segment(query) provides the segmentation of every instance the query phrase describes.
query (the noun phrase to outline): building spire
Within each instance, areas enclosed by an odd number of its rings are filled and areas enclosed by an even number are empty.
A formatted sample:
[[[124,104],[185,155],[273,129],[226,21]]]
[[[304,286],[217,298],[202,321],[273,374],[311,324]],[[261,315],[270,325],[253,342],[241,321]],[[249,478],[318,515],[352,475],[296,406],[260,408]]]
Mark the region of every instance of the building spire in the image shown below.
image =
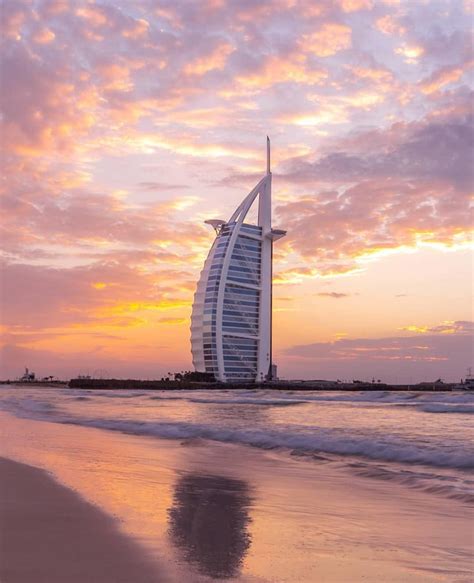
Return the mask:
[[[270,167],[270,140],[268,136],[267,137],[267,174],[268,176],[271,172]]]

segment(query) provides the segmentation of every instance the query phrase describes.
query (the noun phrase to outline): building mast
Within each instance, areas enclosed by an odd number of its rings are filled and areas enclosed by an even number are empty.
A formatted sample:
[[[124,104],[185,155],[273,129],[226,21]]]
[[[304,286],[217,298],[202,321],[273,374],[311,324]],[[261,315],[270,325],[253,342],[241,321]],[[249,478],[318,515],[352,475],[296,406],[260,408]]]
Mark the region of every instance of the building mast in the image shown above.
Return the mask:
[[[266,154],[266,173],[259,196],[258,219],[258,224],[262,229],[261,234],[262,238],[261,243],[260,303],[259,326],[259,337],[257,382],[263,382],[268,379],[269,372],[271,369],[271,322],[272,318],[271,307],[271,297],[272,245],[271,234],[272,230],[271,201],[271,195],[272,177],[270,165],[270,141],[267,135]]]
[[[267,175],[271,174],[270,165],[270,140],[268,136],[267,137]]]
[[[273,314],[273,239],[271,239],[270,264],[270,312],[269,335],[269,367],[267,375],[267,380],[273,380],[273,372],[272,349]],[[270,140],[267,134],[267,176],[271,176],[271,161]],[[271,208],[271,177],[270,179],[269,193],[270,203],[270,210]]]

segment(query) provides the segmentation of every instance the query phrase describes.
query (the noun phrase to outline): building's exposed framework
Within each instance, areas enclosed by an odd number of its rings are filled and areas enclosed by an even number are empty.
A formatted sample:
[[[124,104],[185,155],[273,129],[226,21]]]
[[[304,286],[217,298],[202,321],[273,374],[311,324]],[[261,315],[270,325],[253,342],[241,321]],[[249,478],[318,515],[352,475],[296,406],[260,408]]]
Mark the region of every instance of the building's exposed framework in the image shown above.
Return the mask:
[[[235,210],[229,221],[217,220],[205,221],[215,228],[217,234],[201,273],[194,299],[191,323],[191,339],[193,362],[196,371],[213,373],[217,381],[226,382],[251,381],[261,382],[272,379],[272,254],[273,242],[285,235],[286,231],[271,229],[271,197],[270,142],[267,137],[267,169],[266,174]],[[243,221],[258,196],[258,225],[248,224]]]

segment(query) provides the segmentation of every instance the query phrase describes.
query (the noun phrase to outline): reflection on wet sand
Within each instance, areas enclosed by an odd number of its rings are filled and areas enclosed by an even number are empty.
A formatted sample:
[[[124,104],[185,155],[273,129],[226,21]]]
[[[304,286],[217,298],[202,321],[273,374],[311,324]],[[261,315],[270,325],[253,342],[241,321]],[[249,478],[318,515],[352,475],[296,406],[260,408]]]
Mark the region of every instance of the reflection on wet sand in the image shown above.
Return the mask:
[[[177,481],[174,494],[173,504],[169,511],[169,530],[173,543],[182,553],[186,561],[195,564],[201,573],[214,578],[232,577],[237,575],[244,557],[250,545],[250,538],[247,527],[250,520],[248,511],[251,501],[247,484],[243,481],[215,475],[186,474]]]

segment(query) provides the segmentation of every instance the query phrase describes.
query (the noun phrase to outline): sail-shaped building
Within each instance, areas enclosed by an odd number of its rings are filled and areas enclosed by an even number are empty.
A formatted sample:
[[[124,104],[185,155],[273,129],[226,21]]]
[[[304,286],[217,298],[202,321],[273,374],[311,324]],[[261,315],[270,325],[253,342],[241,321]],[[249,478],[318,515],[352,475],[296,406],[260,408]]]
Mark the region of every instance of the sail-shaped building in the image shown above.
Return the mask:
[[[284,236],[287,232],[271,228],[271,197],[270,142],[267,136],[267,167],[265,175],[239,205],[228,221],[216,219],[205,221],[216,229],[216,236],[203,267],[194,297],[191,324],[191,340],[193,363],[196,371],[210,373],[220,382],[263,382],[272,378],[272,260],[273,242]],[[245,223],[245,219],[252,205],[258,199],[258,224]]]

